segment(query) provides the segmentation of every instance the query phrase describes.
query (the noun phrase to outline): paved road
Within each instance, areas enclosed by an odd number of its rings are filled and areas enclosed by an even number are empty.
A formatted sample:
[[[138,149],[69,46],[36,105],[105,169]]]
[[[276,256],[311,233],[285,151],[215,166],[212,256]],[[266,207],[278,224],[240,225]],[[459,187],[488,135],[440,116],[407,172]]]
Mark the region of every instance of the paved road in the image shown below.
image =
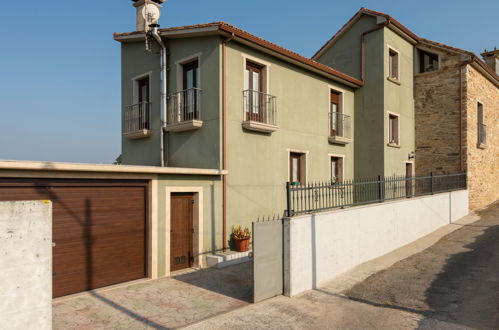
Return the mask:
[[[478,213],[478,221],[463,226],[459,229],[445,236],[435,244],[423,251],[400,261],[388,268],[376,273],[345,291],[337,291],[334,281],[327,285],[294,298],[279,297],[239,309],[190,326],[189,329],[446,329],[499,329],[499,202],[493,206]]]
[[[76,297],[65,298],[56,300],[53,305],[53,329],[92,329],[169,329],[181,327],[249,304],[252,297],[252,263],[245,263],[222,269],[213,268],[162,279],[154,280],[107,289],[99,290]]]

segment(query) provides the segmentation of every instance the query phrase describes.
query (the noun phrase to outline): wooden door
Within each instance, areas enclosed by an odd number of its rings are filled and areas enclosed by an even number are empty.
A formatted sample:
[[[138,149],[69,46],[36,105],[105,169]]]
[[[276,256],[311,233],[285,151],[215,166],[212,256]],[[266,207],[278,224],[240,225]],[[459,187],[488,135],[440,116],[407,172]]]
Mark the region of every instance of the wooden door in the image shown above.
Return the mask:
[[[413,185],[412,180],[413,174],[412,176],[413,170],[413,164],[411,163],[406,163],[406,195],[407,197],[411,197],[413,194]]]
[[[186,194],[172,194],[171,199],[171,210],[170,214],[171,228],[171,244],[170,248],[171,252],[170,261],[170,271],[174,271],[190,267],[192,266],[193,258],[193,236],[194,232],[193,221],[193,202],[194,204],[193,194],[190,193]]]

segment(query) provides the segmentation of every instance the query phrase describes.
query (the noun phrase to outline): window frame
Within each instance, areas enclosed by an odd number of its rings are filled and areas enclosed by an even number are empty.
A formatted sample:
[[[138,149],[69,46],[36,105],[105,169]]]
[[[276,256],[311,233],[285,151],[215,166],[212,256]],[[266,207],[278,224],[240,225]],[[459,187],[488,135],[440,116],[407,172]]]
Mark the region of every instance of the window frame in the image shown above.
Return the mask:
[[[388,122],[387,126],[388,132],[388,146],[397,147],[401,146],[400,145],[400,115],[392,112],[387,112],[387,118]],[[396,138],[395,142],[392,142],[392,131],[393,131],[391,123],[392,121],[392,117],[397,120],[396,121]]]
[[[152,71],[150,71],[131,78],[132,84],[132,100],[131,104],[134,105],[139,103],[139,82],[147,78],[149,81],[149,89],[148,102],[151,102],[152,80]]]
[[[184,65],[187,65],[197,60],[197,78],[198,86],[195,88],[201,89],[202,83],[202,71],[201,73],[202,66],[202,62],[201,60],[202,56],[202,52],[198,52],[198,53],[191,55],[175,61],[176,71],[176,91],[179,92],[184,90],[185,83],[184,80],[185,79],[184,74]]]
[[[481,129],[480,125],[486,126],[485,123],[485,108],[484,104],[481,100],[477,100],[477,105],[476,118],[477,126],[476,124],[477,129],[476,133],[477,137],[477,147],[480,148],[484,149],[486,146],[486,139],[485,142],[480,140],[480,130]]]
[[[293,187],[292,174],[292,155],[299,156],[299,173],[301,181],[300,180],[300,185],[305,185],[308,181],[308,164],[307,166],[308,160],[308,151],[293,149],[287,149],[287,157],[288,171],[287,178]]]
[[[419,48],[416,49],[417,53],[417,71],[415,71],[419,74],[422,74],[434,72],[439,71],[441,67],[441,57],[439,53],[432,52],[425,49]],[[422,70],[424,63],[422,55],[422,53],[424,53],[438,57],[437,58],[437,68],[433,70],[429,71],[426,71]]]
[[[338,184],[345,179],[345,155],[333,154],[328,154],[329,162],[329,177],[330,181],[334,184]],[[333,158],[341,162],[339,163],[338,163],[340,170],[341,168],[341,173],[337,173],[339,174],[337,178],[337,180],[333,180],[332,169]]]
[[[400,62],[400,52],[392,47],[388,45],[388,78],[395,81],[400,82],[401,73]],[[397,69],[397,73],[396,77],[393,77],[393,67],[392,62],[393,64],[392,58],[392,54],[394,54],[396,59]]]

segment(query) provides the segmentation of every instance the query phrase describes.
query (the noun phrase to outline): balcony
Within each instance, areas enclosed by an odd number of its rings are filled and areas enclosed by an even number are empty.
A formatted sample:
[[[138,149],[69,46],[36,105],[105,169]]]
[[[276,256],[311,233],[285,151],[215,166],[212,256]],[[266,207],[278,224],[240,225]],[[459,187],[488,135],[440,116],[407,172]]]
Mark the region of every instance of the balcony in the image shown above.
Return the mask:
[[[202,127],[203,123],[201,120],[201,89],[196,88],[192,88],[171,94],[168,98],[166,125],[163,130],[170,132],[180,132],[198,129]]]
[[[352,142],[351,127],[351,117],[342,113],[336,112],[329,113],[329,117],[330,128],[329,139],[328,139],[330,143],[341,144],[347,144]]]
[[[275,132],[278,128],[276,118],[276,97],[271,95],[252,90],[243,91],[244,108],[243,112],[244,120],[241,126],[245,129],[259,132],[268,133]]]
[[[124,136],[131,139],[139,139],[148,137],[152,134],[151,127],[151,112],[150,110],[151,106],[151,102],[143,102],[126,107],[124,114]]]
[[[477,131],[478,138],[478,142],[477,144],[478,148],[482,148],[482,149],[486,148],[486,125],[479,123],[478,126],[478,133]]]

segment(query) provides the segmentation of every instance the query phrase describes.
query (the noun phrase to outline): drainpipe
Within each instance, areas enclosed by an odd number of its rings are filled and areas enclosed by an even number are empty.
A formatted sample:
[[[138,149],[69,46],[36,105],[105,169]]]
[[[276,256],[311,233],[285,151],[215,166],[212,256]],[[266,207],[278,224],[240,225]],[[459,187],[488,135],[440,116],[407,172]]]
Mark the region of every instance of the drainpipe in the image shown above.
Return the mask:
[[[161,167],[165,167],[164,128],[166,116],[167,98],[167,51],[166,46],[160,36],[158,32],[159,24],[151,24],[150,26],[151,30],[148,32],[148,36],[152,37],[157,42],[161,49],[160,52],[161,81],[161,87],[160,91],[161,97],[161,109],[160,132],[160,153]]]
[[[225,39],[222,43],[222,169],[225,171],[227,168],[226,160],[227,156],[226,143],[226,80],[226,45],[235,37],[233,32],[232,35]],[[227,242],[226,238],[227,230],[227,174],[222,174],[223,194],[222,192],[223,230],[223,251],[225,252],[227,249]]]

